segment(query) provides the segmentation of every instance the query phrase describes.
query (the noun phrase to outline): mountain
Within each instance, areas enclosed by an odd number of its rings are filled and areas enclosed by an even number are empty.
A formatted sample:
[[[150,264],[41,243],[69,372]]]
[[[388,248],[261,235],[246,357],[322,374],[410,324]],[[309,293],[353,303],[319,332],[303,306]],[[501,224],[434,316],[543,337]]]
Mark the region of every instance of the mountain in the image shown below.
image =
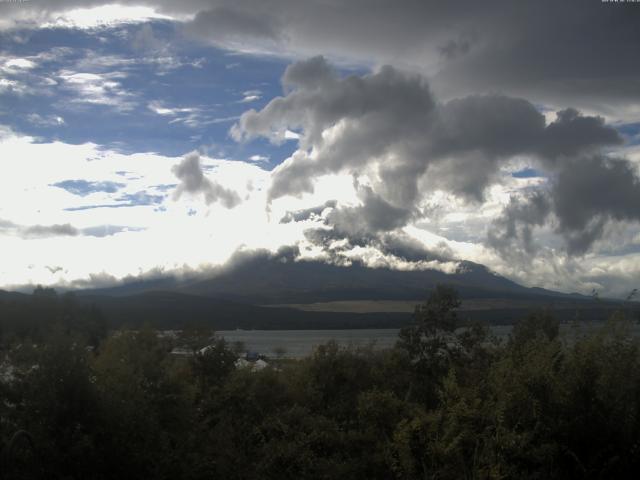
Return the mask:
[[[30,297],[27,295],[22,293],[2,290],[0,290],[0,302],[20,302],[25,301]]]
[[[531,293],[528,289],[497,275],[480,265],[463,262],[456,273],[448,274],[435,270],[423,270],[405,271],[386,268],[370,268],[358,263],[347,266],[339,266],[317,261],[293,261],[285,257],[280,259],[268,258],[252,258],[211,278],[189,281],[177,286],[178,290],[187,293],[259,304],[306,303],[342,300],[404,300],[425,298],[428,290],[439,284],[449,284],[455,286],[463,298],[470,298],[503,295],[526,295]]]
[[[532,309],[549,307],[561,311],[561,318],[604,319],[622,303],[604,301],[594,302],[590,297],[525,287],[498,275],[481,265],[462,261],[456,271],[450,274],[435,270],[395,270],[387,268],[370,268],[358,263],[342,266],[316,261],[295,260],[292,254],[271,255],[260,254],[236,258],[226,267],[205,275],[178,278],[168,277],[128,282],[112,288],[77,291],[76,296],[81,303],[98,305],[113,327],[124,325],[133,326],[148,322],[159,328],[179,328],[190,323],[207,323],[217,329],[275,329],[368,328],[398,327],[411,321],[412,308],[426,299],[429,291],[439,284],[447,284],[456,288],[463,300],[460,316],[466,319],[483,320],[492,323],[511,323],[521,318]],[[0,304],[24,300],[31,296],[0,291]]]
[[[424,300],[429,291],[439,284],[446,284],[456,287],[462,299],[497,298],[524,299],[588,300],[588,297],[551,291],[539,288],[527,288],[492,272],[483,265],[465,261],[461,262],[456,271],[450,274],[437,270],[396,270],[388,268],[370,268],[357,262],[345,267],[318,261],[295,260],[289,255],[274,256],[265,254],[250,256],[238,259],[230,266],[213,272],[208,276],[195,276],[180,278],[167,277],[148,280],[140,280],[109,288],[80,291],[80,295],[126,296],[154,291],[172,292],[256,305],[267,305],[355,300]]]

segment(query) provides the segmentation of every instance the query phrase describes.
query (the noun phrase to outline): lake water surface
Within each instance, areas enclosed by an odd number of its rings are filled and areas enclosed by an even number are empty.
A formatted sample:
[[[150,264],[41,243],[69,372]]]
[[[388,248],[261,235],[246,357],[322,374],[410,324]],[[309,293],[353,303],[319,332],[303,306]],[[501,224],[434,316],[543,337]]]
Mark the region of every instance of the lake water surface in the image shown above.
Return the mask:
[[[229,342],[242,342],[248,351],[255,352],[269,356],[274,356],[275,349],[283,349],[285,357],[294,358],[300,358],[310,355],[315,347],[333,340],[344,346],[365,346],[373,343],[375,348],[388,348],[393,346],[398,336],[399,329],[355,329],[351,330],[241,330],[221,331],[215,332]]]
[[[397,340],[399,329],[353,329],[349,330],[238,330],[218,331],[217,334],[223,337],[229,342],[242,342],[247,350],[268,356],[277,356],[276,352],[281,349],[284,357],[293,358],[300,358],[310,355],[317,346],[332,340],[343,346],[364,346],[371,345],[375,348],[383,349],[392,347]],[[492,333],[499,338],[506,339],[512,330],[512,325],[491,326]],[[569,324],[561,324],[561,336],[574,337],[576,333],[575,327]],[[588,323],[582,325],[580,329],[582,333],[593,331],[605,324],[599,323]],[[640,335],[640,327],[636,323],[633,327],[632,334],[636,336]]]

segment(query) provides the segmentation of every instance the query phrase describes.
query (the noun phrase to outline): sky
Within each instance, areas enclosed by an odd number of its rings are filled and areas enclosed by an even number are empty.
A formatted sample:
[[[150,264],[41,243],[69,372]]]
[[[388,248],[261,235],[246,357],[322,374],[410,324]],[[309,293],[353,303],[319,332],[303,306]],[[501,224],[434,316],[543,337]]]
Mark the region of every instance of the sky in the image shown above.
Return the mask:
[[[373,267],[456,271],[464,260],[479,263],[523,285],[623,298],[640,283],[640,11],[640,2],[589,0],[548,1],[310,0],[135,0],[120,4],[97,0],[0,0],[0,288],[11,289],[37,284],[68,288],[102,287],[137,278],[208,273],[239,253],[294,248],[299,257],[346,265],[357,260]]]

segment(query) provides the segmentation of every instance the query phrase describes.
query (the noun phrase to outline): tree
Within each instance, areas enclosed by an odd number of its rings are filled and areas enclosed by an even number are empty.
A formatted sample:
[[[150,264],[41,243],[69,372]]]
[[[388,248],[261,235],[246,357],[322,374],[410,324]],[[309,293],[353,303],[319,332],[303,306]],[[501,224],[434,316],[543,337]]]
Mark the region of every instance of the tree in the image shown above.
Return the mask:
[[[413,382],[408,397],[417,394],[428,403],[437,402],[437,390],[450,365],[451,357],[458,343],[454,332],[458,325],[456,311],[460,304],[456,290],[448,286],[438,285],[424,304],[415,307],[414,322],[411,326],[401,329],[399,334],[398,347],[407,351],[411,359],[412,367],[417,381]]]
[[[54,479],[58,475],[64,478],[86,478],[95,466],[96,452],[92,444],[92,437],[98,421],[97,408],[98,401],[95,387],[92,381],[88,354],[85,345],[78,336],[73,336],[60,329],[54,329],[45,343],[34,349],[31,359],[24,358],[25,363],[21,366],[25,372],[23,379],[16,385],[21,401],[15,413],[18,417],[18,423],[37,438],[36,450]]]
[[[98,434],[108,478],[167,478],[169,472],[182,462],[184,440],[193,426],[193,412],[189,405],[191,399],[186,381],[188,376],[179,370],[169,354],[172,345],[166,340],[158,338],[157,332],[148,327],[138,331],[127,331],[111,337],[105,342],[93,364],[96,387],[99,393],[102,417],[102,429]]]
[[[214,385],[222,385],[228,376],[235,368],[235,363],[237,359],[237,354],[230,347],[224,338],[217,337],[211,342],[200,350],[194,352],[190,359],[190,365],[197,383],[202,393]]]

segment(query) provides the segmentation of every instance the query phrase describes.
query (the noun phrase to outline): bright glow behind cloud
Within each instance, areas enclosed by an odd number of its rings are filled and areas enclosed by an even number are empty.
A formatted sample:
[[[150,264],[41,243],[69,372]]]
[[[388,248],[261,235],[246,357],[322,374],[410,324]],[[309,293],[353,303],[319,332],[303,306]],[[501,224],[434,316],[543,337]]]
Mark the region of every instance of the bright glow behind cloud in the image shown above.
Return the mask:
[[[238,248],[275,250],[302,241],[305,225],[294,223],[283,225],[278,222],[284,213],[303,204],[299,199],[282,200],[269,211],[265,208],[270,173],[252,164],[202,157],[202,165],[208,178],[239,194],[242,202],[231,209],[216,203],[207,206],[197,195],[182,195],[177,201],[173,194],[177,181],[172,168],[182,161],[182,157],[166,157],[150,153],[126,155],[104,150],[93,144],[35,143],[33,138],[18,135],[5,129],[0,144],[0,156],[3,160],[4,173],[0,178],[0,248],[8,254],[0,267],[0,285],[7,287],[31,283],[67,285],[78,280],[98,284],[154,271],[178,272],[184,269],[200,269],[224,263]],[[74,229],[104,232],[100,236],[84,235],[25,238],[2,227],[3,222],[24,226],[70,224]],[[53,184],[79,179],[90,183],[107,182],[123,186],[114,192],[98,191],[79,196]],[[327,179],[319,181],[318,192],[348,200],[350,184],[349,178]],[[135,202],[146,197],[162,198],[155,203]],[[114,226],[125,227],[109,235]]]
[[[74,9],[53,15],[52,20],[42,25],[43,28],[49,28],[56,27],[69,28],[88,29],[100,27],[109,27],[123,23],[138,23],[148,21],[154,19],[161,19],[168,20],[173,18],[159,13],[153,8],[146,6],[132,6],[116,4],[109,4],[100,6],[88,8],[80,8]]]

